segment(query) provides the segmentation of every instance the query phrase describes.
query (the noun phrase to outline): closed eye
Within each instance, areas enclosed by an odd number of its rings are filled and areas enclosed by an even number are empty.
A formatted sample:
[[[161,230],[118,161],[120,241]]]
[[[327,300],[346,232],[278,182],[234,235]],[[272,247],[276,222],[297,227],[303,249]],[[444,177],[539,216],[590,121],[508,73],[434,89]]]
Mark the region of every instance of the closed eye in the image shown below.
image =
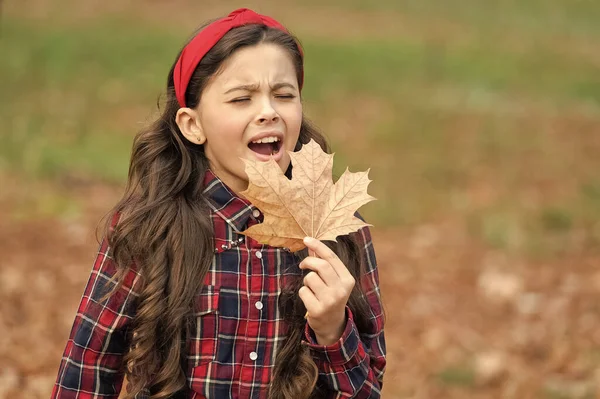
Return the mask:
[[[250,99],[249,97],[245,97],[243,98],[237,98],[230,101],[232,103],[240,103],[245,101],[249,101]]]
[[[295,95],[291,94],[286,94],[288,95],[277,95],[276,97],[278,98],[291,99],[295,98]]]

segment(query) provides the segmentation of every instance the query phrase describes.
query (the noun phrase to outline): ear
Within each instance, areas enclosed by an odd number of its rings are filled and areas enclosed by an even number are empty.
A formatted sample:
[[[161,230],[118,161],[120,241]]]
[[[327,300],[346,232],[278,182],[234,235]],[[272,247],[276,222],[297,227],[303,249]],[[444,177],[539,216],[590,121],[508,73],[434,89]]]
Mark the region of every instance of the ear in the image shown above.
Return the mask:
[[[189,141],[194,144],[203,145],[206,141],[206,137],[203,132],[198,113],[196,110],[186,107],[178,109],[175,120],[183,136]]]

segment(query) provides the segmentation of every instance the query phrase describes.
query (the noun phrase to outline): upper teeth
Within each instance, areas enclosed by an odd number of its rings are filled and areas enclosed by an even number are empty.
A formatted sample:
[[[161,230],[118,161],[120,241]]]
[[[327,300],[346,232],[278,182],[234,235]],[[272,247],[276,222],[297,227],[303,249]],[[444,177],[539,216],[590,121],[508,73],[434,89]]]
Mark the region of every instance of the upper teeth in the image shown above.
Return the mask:
[[[251,142],[254,143],[270,143],[279,141],[279,138],[277,137],[267,137],[260,139]]]

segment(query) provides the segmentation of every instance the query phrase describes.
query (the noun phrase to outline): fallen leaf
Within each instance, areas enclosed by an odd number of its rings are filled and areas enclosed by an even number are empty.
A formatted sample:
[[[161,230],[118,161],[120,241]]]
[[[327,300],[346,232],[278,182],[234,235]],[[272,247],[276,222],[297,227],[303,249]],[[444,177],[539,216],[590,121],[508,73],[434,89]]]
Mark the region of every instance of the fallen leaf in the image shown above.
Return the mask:
[[[240,193],[264,213],[264,222],[253,226],[242,233],[264,244],[279,247],[287,247],[293,252],[304,249],[303,238],[308,236],[323,240],[335,240],[338,236],[348,234],[368,225],[354,215],[359,207],[375,199],[366,192],[369,184],[368,171],[352,173],[347,169],[334,185],[332,178],[333,154],[326,154],[315,141],[311,140],[299,152],[289,152],[293,168],[293,178],[288,180],[276,162],[272,159],[267,162],[243,159],[249,180],[248,189]]]

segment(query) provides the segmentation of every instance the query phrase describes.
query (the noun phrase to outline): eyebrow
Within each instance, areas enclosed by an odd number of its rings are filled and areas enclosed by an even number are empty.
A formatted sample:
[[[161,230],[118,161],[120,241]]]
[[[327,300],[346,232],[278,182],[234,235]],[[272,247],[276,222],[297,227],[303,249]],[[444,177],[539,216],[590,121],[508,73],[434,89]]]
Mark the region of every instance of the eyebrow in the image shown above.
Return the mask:
[[[259,86],[258,84],[246,84],[248,85],[244,85],[236,86],[227,90],[224,94],[228,94],[234,91],[248,91],[252,92],[258,90]],[[289,83],[285,82],[279,82],[270,87],[273,91],[286,87],[292,89],[296,89],[295,86]]]

